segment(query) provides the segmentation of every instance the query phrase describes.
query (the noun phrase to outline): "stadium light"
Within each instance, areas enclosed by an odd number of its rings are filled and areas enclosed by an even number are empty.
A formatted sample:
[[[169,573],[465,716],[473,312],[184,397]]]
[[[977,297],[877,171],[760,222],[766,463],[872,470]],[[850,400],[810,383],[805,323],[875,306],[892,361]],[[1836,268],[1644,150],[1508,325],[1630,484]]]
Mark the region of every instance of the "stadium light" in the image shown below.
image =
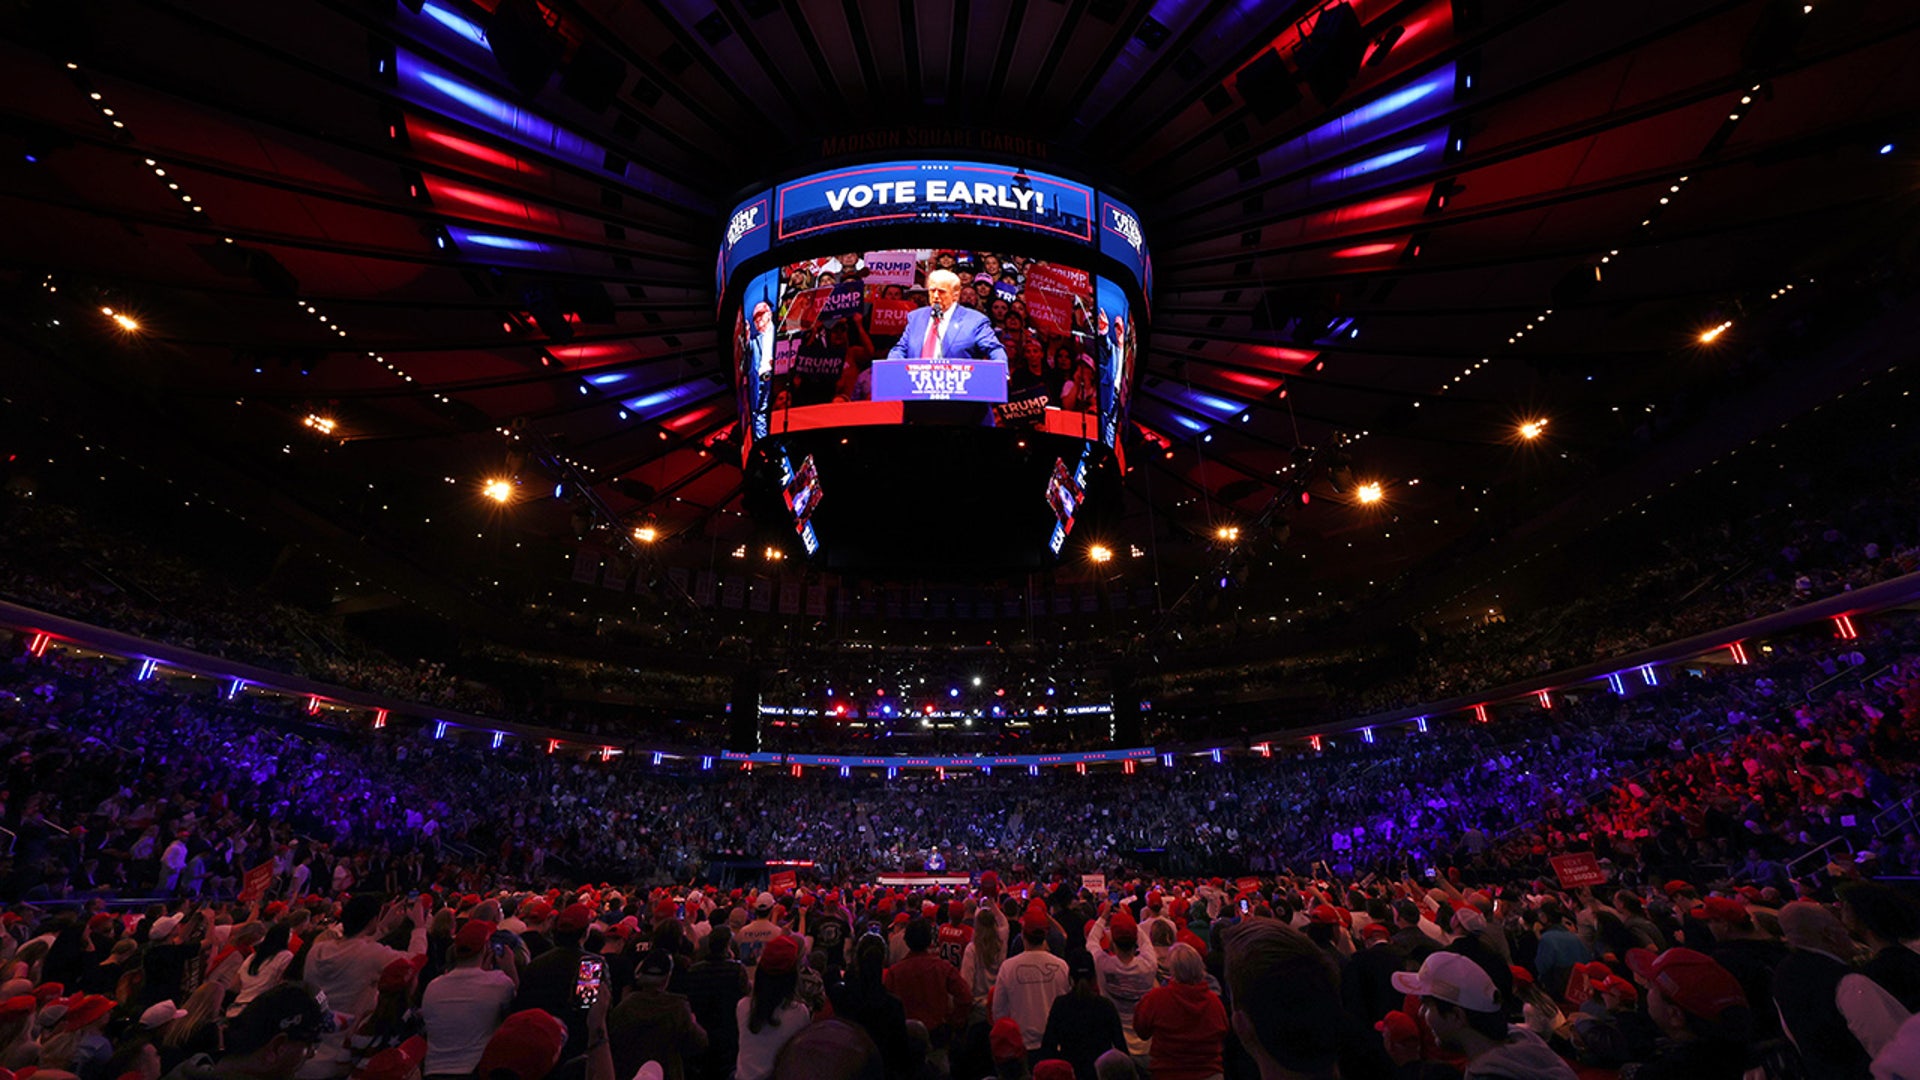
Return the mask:
[[[643,543],[654,543],[658,538],[658,530],[652,525],[636,527],[633,531],[634,540]]]
[[[1101,544],[1096,543],[1091,545],[1088,550],[1088,558],[1095,563],[1105,563],[1111,560],[1113,556],[1111,549]]]
[[[334,419],[317,414],[308,414],[303,421],[304,425],[323,435],[332,435],[338,424]]]
[[[494,478],[485,482],[482,492],[486,497],[500,504],[507,504],[513,499],[514,491],[514,485],[510,480],[502,478]]]
[[[1382,486],[1376,482],[1369,482],[1361,485],[1356,489],[1356,497],[1361,504],[1372,504],[1380,502],[1385,495]]]
[[[1699,336],[1700,344],[1711,344],[1727,331],[1734,324],[1729,320],[1703,331]]]
[[[1524,421],[1518,425],[1517,432],[1522,440],[1530,441],[1538,439],[1543,433],[1548,421],[1542,419]]]
[[[130,333],[137,332],[141,329],[141,324],[135,319],[123,313],[119,313],[110,307],[101,307],[102,314],[109,318],[123,330]]]
[[[1223,525],[1216,530],[1215,537],[1222,542],[1235,542],[1239,539],[1240,531],[1237,526]]]

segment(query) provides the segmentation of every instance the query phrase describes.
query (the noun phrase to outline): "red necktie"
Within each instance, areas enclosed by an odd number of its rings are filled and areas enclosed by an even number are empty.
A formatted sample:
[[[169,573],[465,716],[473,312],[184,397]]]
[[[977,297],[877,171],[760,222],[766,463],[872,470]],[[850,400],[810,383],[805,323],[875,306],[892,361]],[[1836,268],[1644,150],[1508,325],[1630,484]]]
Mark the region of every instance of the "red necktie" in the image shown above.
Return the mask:
[[[933,308],[928,323],[928,330],[922,353],[923,358],[934,358],[938,343],[939,323],[941,313],[940,309]]]

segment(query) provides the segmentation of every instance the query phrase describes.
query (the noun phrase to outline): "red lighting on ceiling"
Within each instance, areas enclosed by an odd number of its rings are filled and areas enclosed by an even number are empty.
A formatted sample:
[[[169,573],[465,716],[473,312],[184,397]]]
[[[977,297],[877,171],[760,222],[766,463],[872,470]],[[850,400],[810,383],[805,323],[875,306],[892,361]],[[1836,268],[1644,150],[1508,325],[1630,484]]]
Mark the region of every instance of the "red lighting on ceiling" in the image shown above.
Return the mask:
[[[1265,394],[1281,386],[1281,380],[1275,377],[1258,375],[1235,371],[1222,371],[1219,376],[1224,380]]]
[[[630,356],[630,346],[622,343],[597,343],[569,346],[550,346],[547,351],[556,359],[564,363],[574,363],[591,360],[603,360],[613,358]]]
[[[720,408],[715,405],[708,405],[681,413],[664,422],[664,426],[675,431],[680,431],[693,426],[710,417]]]
[[[1338,208],[1327,215],[1332,223],[1345,222],[1382,216],[1409,209],[1419,209],[1425,206],[1426,194],[1416,195],[1398,195],[1374,199]]]
[[[1401,248],[1401,242],[1384,242],[1380,243],[1367,244],[1336,250],[1331,254],[1336,258],[1361,258],[1391,253]]]
[[[460,155],[494,166],[519,172],[537,173],[541,171],[538,167],[523,161],[510,153],[469,140],[435,128],[416,118],[409,117],[407,121],[409,133]]]
[[[523,221],[532,215],[530,209],[525,203],[498,195],[450,184],[433,177],[426,177],[428,192],[436,202],[457,202],[496,214]]]

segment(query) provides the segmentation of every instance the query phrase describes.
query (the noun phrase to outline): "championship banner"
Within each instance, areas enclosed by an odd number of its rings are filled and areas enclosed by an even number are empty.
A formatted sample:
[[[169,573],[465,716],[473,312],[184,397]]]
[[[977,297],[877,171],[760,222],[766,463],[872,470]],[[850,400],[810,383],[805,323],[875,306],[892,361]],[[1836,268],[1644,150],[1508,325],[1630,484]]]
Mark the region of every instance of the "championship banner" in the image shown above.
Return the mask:
[[[1096,243],[1094,190],[1053,175],[982,163],[931,161],[905,161],[863,166],[814,175],[780,185],[775,192],[775,241],[782,242],[856,225],[885,222],[921,221],[996,224],[1071,238],[1082,243]]]
[[[917,252],[910,251],[886,251],[865,253],[866,271],[864,282],[869,288],[888,285],[899,285],[905,288],[915,285]]]
[[[601,560],[599,554],[586,549],[578,549],[574,558],[572,568],[572,580],[578,583],[591,585],[597,581],[601,567]]]
[[[797,582],[783,581],[780,586],[778,606],[781,614],[788,615],[798,614],[800,607],[801,584]]]
[[[735,576],[726,579],[722,587],[722,607],[737,610],[741,608],[745,601],[746,583],[743,578]]]
[[[1003,403],[1007,401],[1007,364],[989,360],[962,360],[884,359],[875,361],[872,368],[872,401],[973,401]]]
[[[1551,857],[1550,863],[1563,888],[1571,888],[1604,884],[1608,877],[1593,853],[1576,853]]]
[[[756,576],[751,583],[749,603],[750,610],[762,613],[769,612],[771,608],[773,588],[773,584],[770,579]]]
[[[276,878],[274,863],[269,861],[249,869],[243,875],[242,886],[236,898],[244,902],[262,899]]]
[[[811,617],[825,617],[827,613],[827,586],[815,584],[807,586],[806,603],[806,614]]]

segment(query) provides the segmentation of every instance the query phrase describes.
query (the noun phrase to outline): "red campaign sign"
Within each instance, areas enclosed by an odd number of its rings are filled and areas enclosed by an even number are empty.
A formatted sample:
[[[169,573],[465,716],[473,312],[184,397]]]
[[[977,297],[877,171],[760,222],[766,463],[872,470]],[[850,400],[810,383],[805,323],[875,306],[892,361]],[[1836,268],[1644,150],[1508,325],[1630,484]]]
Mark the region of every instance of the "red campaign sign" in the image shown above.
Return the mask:
[[[1571,889],[1586,886],[1604,884],[1607,879],[1605,871],[1601,868],[1595,855],[1591,853],[1576,853],[1551,857],[1550,861],[1562,887]]]
[[[1028,270],[1025,283],[1028,291],[1042,289],[1074,295],[1089,295],[1092,290],[1090,275],[1085,270],[1048,263],[1033,265]]]
[[[909,313],[917,307],[913,302],[904,300],[881,300],[873,300],[870,332],[873,337],[897,337],[904,331]]]
[[[772,873],[770,879],[770,890],[777,893],[794,891],[797,886],[797,872],[793,870],[783,870]]]
[[[272,885],[276,876],[274,863],[270,861],[247,870],[244,875],[242,887],[236,898],[241,901],[251,901],[261,899]]]
[[[1072,332],[1072,298],[1069,294],[1046,287],[1029,286],[1025,294],[1029,319],[1032,324],[1050,334],[1063,336]]]
[[[1254,891],[1258,889],[1260,882],[1258,877],[1251,876],[1236,878],[1236,886],[1238,891],[1243,892]]]

